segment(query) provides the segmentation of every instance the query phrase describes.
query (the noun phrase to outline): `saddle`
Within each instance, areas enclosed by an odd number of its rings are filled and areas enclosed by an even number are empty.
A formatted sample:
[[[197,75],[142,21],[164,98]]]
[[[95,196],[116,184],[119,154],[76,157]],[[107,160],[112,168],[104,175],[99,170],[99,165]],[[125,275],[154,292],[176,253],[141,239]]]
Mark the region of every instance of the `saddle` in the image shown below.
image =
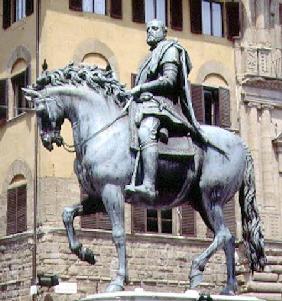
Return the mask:
[[[186,159],[194,157],[195,153],[194,147],[192,142],[192,138],[190,137],[189,133],[181,136],[179,133],[168,132],[167,129],[162,127],[160,131],[161,132],[160,139],[158,139],[158,148],[159,158],[175,159],[176,158]],[[135,152],[139,151],[138,130],[135,120],[135,115],[136,111],[134,106],[129,107],[130,141],[130,146],[131,150]]]

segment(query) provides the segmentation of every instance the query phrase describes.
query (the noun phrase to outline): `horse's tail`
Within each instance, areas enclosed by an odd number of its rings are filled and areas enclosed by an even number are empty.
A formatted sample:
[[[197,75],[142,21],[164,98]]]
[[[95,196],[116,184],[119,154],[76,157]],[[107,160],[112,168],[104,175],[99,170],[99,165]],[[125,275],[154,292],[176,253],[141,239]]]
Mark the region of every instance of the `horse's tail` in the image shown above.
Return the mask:
[[[239,195],[239,199],[241,210],[242,219],[243,237],[244,243],[246,250],[246,254],[249,261],[249,265],[252,272],[255,270],[263,270],[266,263],[266,258],[264,248],[264,237],[262,233],[261,225],[261,221],[259,215],[256,203],[256,192],[254,172],[254,166],[252,157],[248,149],[246,159],[246,166],[245,168],[243,182],[240,189]]]

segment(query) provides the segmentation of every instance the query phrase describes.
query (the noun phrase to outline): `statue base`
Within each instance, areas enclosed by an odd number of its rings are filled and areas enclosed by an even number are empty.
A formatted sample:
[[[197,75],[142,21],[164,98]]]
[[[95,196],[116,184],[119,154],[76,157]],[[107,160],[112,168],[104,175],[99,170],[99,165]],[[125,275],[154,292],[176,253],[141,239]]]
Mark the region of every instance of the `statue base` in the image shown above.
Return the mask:
[[[200,295],[197,291],[193,290],[189,290],[184,293],[165,293],[145,291],[141,288],[139,289],[135,289],[135,291],[127,291],[111,293],[101,293],[89,296],[79,300],[82,301],[117,301],[115,300],[124,301],[176,301],[180,300],[185,301],[265,301],[252,296],[242,296],[244,295],[236,296],[212,295],[211,294],[209,298],[207,295]]]

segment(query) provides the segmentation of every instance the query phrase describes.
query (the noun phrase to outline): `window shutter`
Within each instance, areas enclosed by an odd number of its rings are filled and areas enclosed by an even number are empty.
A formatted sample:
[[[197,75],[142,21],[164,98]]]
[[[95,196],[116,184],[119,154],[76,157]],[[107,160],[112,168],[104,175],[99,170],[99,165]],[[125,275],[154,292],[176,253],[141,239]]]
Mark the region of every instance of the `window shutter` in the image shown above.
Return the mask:
[[[16,217],[17,204],[16,195],[16,188],[14,189],[9,189],[7,193],[7,229],[6,231],[7,235],[15,234],[17,232]]]
[[[101,199],[96,199],[98,200],[93,200],[96,202],[95,207],[99,212],[83,216],[82,215],[80,221],[81,225],[81,228],[92,229],[96,229],[111,230],[112,228],[109,216],[106,212],[104,205]],[[87,198],[88,196],[81,188],[81,201]]]
[[[110,5],[111,5],[110,8],[110,16],[113,18],[122,19],[122,0],[111,0]]]
[[[30,16],[33,12],[34,10],[34,0],[26,0],[26,16]]]
[[[112,228],[109,216],[108,215],[106,212],[98,212],[96,213],[84,216],[81,216],[81,228],[88,229],[96,229],[111,230]]]
[[[144,0],[132,0],[132,19],[134,22],[143,23],[145,22],[145,13]]]
[[[145,227],[146,211],[143,207],[136,205],[132,205],[132,226],[133,232],[145,232]]]
[[[235,200],[234,198],[224,205],[223,214],[224,212],[224,220],[225,224],[229,229],[232,235],[236,236],[236,226],[235,209]]]
[[[183,19],[182,4],[182,0],[170,0],[170,11],[171,23],[171,27],[172,29],[181,31],[183,28]]]
[[[8,92],[8,81],[6,80],[0,80],[0,125],[6,122],[7,118],[7,113],[8,111],[7,106],[8,100],[7,102]]]
[[[280,2],[279,7],[279,24],[282,25],[282,5]]]
[[[69,9],[77,11],[82,11],[82,0],[69,0]]]
[[[226,9],[227,29],[227,38],[231,40],[232,40],[233,37],[239,36],[240,30],[240,26],[239,7],[239,3],[237,2],[226,2],[225,5]]]
[[[181,222],[181,234],[185,236],[195,236],[196,234],[195,216],[195,212],[193,208],[189,204],[185,204],[181,206],[181,213],[182,217]]]
[[[201,5],[202,1],[200,0],[190,0],[190,13],[191,31],[192,33],[201,34],[202,32],[202,9]]]
[[[9,27],[10,27],[11,23],[11,1],[9,0],[3,0],[3,28],[6,29]]]
[[[230,128],[231,124],[230,117],[230,92],[228,89],[222,88],[220,86],[219,91],[219,125],[224,128]]]
[[[135,81],[136,81],[137,74],[133,73],[131,73],[131,87],[132,89],[135,85]]]
[[[196,118],[199,123],[203,124],[205,121],[205,115],[204,98],[203,87],[200,85],[191,84],[191,93],[192,103],[195,115]]]
[[[22,186],[17,188],[17,233],[19,233],[23,232],[27,230],[27,197],[26,186]]]

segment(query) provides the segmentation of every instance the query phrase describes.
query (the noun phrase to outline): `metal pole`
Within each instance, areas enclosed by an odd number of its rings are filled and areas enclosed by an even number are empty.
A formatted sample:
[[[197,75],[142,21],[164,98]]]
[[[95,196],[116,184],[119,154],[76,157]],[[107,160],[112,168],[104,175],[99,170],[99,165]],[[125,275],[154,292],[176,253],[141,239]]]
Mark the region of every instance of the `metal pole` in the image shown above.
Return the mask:
[[[34,241],[33,254],[32,259],[33,257],[32,272],[33,284],[36,284],[37,280],[37,207],[38,199],[37,201],[38,193],[38,153],[39,149],[38,148],[38,128],[37,119],[35,116],[34,127],[34,208],[33,231],[33,237]],[[40,21],[41,1],[39,0],[36,1],[36,79],[39,75],[39,50],[40,30]],[[36,299],[35,295],[33,299]]]

